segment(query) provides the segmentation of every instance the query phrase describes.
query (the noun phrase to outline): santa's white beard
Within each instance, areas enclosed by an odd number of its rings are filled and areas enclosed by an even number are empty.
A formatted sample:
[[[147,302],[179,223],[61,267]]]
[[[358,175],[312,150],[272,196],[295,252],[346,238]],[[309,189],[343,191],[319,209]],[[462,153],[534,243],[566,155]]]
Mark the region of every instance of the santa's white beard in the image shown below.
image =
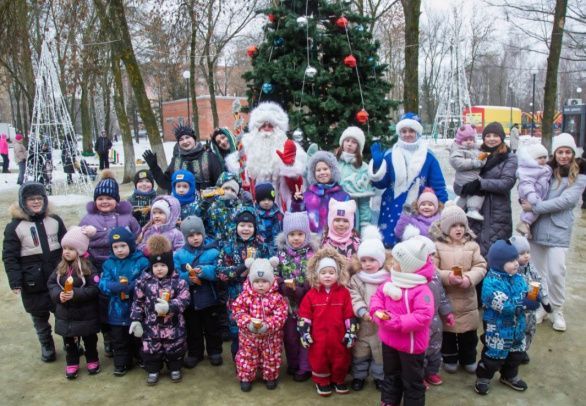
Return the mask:
[[[256,182],[263,181],[277,181],[279,174],[279,168],[282,162],[276,152],[278,150],[283,150],[283,146],[287,138],[286,134],[278,128],[274,128],[273,132],[257,131],[253,131],[245,135],[242,140],[242,143],[246,157],[246,168],[249,176],[255,179]]]

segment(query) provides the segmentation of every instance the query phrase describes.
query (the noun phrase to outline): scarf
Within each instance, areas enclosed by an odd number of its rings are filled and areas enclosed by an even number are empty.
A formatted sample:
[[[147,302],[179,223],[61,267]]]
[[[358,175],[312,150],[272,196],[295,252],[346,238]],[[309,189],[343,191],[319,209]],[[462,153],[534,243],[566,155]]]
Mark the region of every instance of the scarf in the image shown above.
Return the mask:
[[[507,151],[503,153],[496,153],[496,150],[500,147],[500,143],[497,147],[488,147],[483,144],[480,149],[484,152],[489,152],[490,154],[486,161],[486,163],[480,171],[480,176],[482,177],[491,169],[499,165],[503,162],[507,160],[509,155],[510,149],[507,145]]]
[[[355,154],[349,153],[342,151],[342,152],[339,159],[349,164],[354,164],[356,160],[356,158]]]
[[[389,272],[384,269],[380,269],[380,270],[374,273],[370,274],[364,271],[361,271],[356,274],[357,276],[362,282],[375,285],[379,285],[385,282],[389,279]]]
[[[143,192],[137,189],[134,190],[134,195],[137,197],[153,198],[156,197],[156,192],[153,188],[151,191],[147,192]]]
[[[352,236],[354,231],[352,227],[349,227],[347,231],[342,234],[337,234],[335,231],[333,225],[332,227],[328,227],[328,232],[327,237],[338,246],[342,248],[346,245],[351,242],[350,239]]]
[[[427,158],[427,145],[418,140],[414,143],[406,143],[400,140],[392,147],[392,164],[395,176],[395,180],[393,185],[394,199],[406,192],[408,193],[405,204],[409,204],[416,200],[420,187],[420,182],[419,178],[420,172]]]
[[[383,287],[383,293],[387,296],[391,298],[396,301],[400,300],[402,297],[402,289],[410,289],[415,287],[419,285],[427,284],[428,282],[426,278],[422,275],[417,274],[413,273],[408,273],[398,272],[391,269],[391,281],[385,283]]]
[[[338,186],[338,182],[334,182],[326,184],[318,183],[317,182],[314,186],[313,191],[317,196],[323,196],[327,193],[326,192]]]
[[[191,194],[191,192],[193,191],[189,190],[188,194],[182,195],[178,195],[173,189],[172,196],[174,197],[179,201],[181,206],[182,206],[193,203],[198,198],[194,190]]]

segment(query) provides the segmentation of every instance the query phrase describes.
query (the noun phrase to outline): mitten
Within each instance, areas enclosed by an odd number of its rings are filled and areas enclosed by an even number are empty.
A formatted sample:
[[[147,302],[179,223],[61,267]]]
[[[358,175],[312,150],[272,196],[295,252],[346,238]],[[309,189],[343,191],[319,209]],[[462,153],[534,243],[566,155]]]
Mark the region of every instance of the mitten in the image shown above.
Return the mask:
[[[359,328],[359,324],[356,318],[355,318],[345,320],[346,327],[346,331],[342,341],[345,344],[346,348],[352,348],[355,343],[357,339],[357,333]]]
[[[455,326],[455,317],[453,313],[449,313],[443,317],[443,319],[446,325],[451,327]]]
[[[471,196],[479,194],[481,190],[481,183],[479,179],[475,179],[475,180],[465,184],[462,188],[461,193],[461,195],[466,196]]]
[[[293,140],[287,139],[284,144],[282,152],[278,150],[276,152],[284,164],[288,166],[292,166],[295,160],[296,154],[296,150],[297,148],[295,143]]]
[[[307,349],[314,342],[310,334],[311,326],[311,321],[304,319],[299,319],[297,325],[297,330],[300,336],[300,341],[303,347]]]
[[[129,328],[129,334],[133,335],[138,338],[142,337],[144,331],[143,330],[141,323],[138,321],[132,321]]]
[[[111,282],[107,282],[107,287],[110,292],[114,294],[118,294],[123,291],[125,286],[119,283],[119,282],[109,281]]]
[[[154,153],[150,150],[147,149],[143,154],[143,157],[149,168],[152,168],[157,166],[157,160],[156,153]]]
[[[371,153],[373,165],[373,168],[376,173],[382,164],[384,157],[384,152],[380,143],[374,143],[371,147]]]
[[[454,275],[453,271],[452,273],[451,271],[450,274],[448,276],[448,281],[449,285],[454,286],[460,286],[462,283],[462,279],[464,278]]]
[[[525,297],[523,300],[523,306],[528,310],[529,310],[533,311],[538,309],[540,305],[540,302],[538,301],[531,300]]]
[[[168,302],[163,299],[159,298],[158,297],[156,305],[155,306],[155,310],[159,316],[165,316],[169,311],[169,306]]]
[[[470,288],[471,284],[471,282],[469,278],[465,276],[462,276],[461,281],[461,283],[459,287],[463,289],[467,289]]]

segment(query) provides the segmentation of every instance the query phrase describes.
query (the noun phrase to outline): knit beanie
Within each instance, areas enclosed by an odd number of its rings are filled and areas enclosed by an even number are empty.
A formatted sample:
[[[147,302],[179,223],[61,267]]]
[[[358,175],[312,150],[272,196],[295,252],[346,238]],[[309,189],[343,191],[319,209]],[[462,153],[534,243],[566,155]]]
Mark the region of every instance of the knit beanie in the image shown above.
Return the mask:
[[[311,235],[309,220],[308,215],[306,211],[300,212],[285,212],[283,220],[283,231],[286,237],[290,233],[294,231],[302,231],[305,235],[305,245],[310,241]],[[287,239],[286,241],[287,246],[289,246]]]
[[[96,228],[92,226],[85,226],[81,227],[77,226],[73,226],[70,230],[66,232],[61,241],[61,246],[75,249],[79,256],[83,255],[87,252],[89,245],[90,240],[96,233]]]
[[[517,250],[518,254],[520,255],[527,252],[530,252],[530,246],[529,242],[526,237],[519,235],[515,235],[510,238],[509,241]]]
[[[135,187],[135,189],[138,182],[144,179],[147,179],[153,186],[154,188],[154,178],[150,170],[144,170],[144,169],[135,173],[133,181]]]
[[[206,235],[205,228],[202,220],[199,216],[191,215],[184,219],[181,223],[180,228],[186,240],[189,235],[196,234],[202,234],[205,240]]]
[[[175,137],[178,142],[182,136],[187,135],[193,138],[197,141],[194,129],[190,126],[180,125],[179,126],[175,128],[174,133]]]
[[[265,182],[267,183],[260,183],[255,186],[255,194],[256,202],[259,203],[263,200],[268,199],[272,201],[276,200],[275,199],[275,191],[273,186],[271,183]]]
[[[526,150],[529,156],[534,160],[536,160],[541,157],[548,157],[548,150],[540,143],[536,143],[534,144],[530,144],[523,148],[527,149]]]
[[[168,222],[170,218],[171,210],[169,204],[165,199],[159,199],[152,204],[151,209],[151,218],[152,218],[155,208],[161,210],[166,216]]]
[[[258,279],[262,279],[268,281],[272,285],[275,279],[274,274],[274,268],[278,265],[279,261],[277,257],[273,257],[269,259],[261,258],[253,259],[255,258],[247,258],[245,262],[246,267],[249,268],[248,280],[251,284]]]
[[[460,127],[459,127],[456,133],[455,140],[456,144],[461,145],[463,141],[470,139],[476,140],[476,132],[474,128],[470,125],[466,124]]]
[[[401,116],[400,121],[396,125],[396,134],[400,136],[400,133],[403,128],[410,128],[414,130],[417,134],[418,138],[423,134],[423,128],[420,122],[420,117],[416,114],[411,112],[407,112]]]
[[[328,257],[323,257],[319,262],[316,267],[315,273],[319,273],[322,269],[329,267],[331,267],[335,269],[339,272],[338,264],[334,258]]]
[[[508,262],[512,261],[518,258],[519,254],[515,246],[508,241],[502,240],[497,240],[490,247],[486,258],[488,262],[489,267],[500,271],[504,271],[504,265]]]
[[[23,140],[23,135],[19,133],[18,132],[15,136],[15,140],[20,142],[21,141]]]
[[[19,206],[27,215],[31,217],[35,217],[39,216],[44,217],[48,206],[48,199],[45,187],[43,184],[36,182],[26,182],[20,187],[19,192]],[[26,199],[32,196],[42,196],[43,200],[43,207],[40,213],[36,214],[26,207]]]
[[[248,208],[244,208],[235,214],[234,219],[235,223],[238,224],[244,222],[248,222],[253,224],[256,230],[257,223],[257,219],[255,214]]]
[[[118,202],[120,201],[119,188],[118,184],[112,171],[106,169],[102,171],[101,175],[101,179],[96,186],[94,192],[94,201],[96,201],[98,197],[103,196],[108,196],[114,199]]]
[[[123,227],[114,227],[110,232],[108,236],[110,248],[115,243],[119,242],[123,242],[128,245],[130,250],[130,255],[134,252],[136,248],[136,244],[134,236],[127,228]]]
[[[466,214],[463,209],[458,206],[454,204],[446,205],[443,210],[440,217],[440,229],[444,235],[449,235],[450,230],[453,225],[457,224],[463,224],[468,229],[468,220]]]
[[[365,135],[362,129],[358,127],[354,126],[350,126],[344,130],[340,137],[339,146],[342,147],[345,140],[349,138],[352,138],[356,140],[358,144],[358,149],[362,154],[365,144]]]
[[[170,242],[163,234],[157,234],[150,237],[147,242],[147,246],[148,258],[151,266],[157,263],[161,263],[166,264],[169,270],[169,274],[173,271],[174,267],[173,254],[172,247]]]
[[[408,273],[414,273],[423,267],[427,262],[429,254],[429,248],[423,240],[412,238],[395,245],[392,250],[393,260],[398,262],[401,268],[401,272]]]
[[[429,188],[425,188],[417,200],[417,206],[418,206],[424,202],[428,202],[432,204],[436,210],[437,210],[439,206],[439,202],[437,197],[433,189]]]
[[[352,233],[355,223],[356,202],[353,200],[341,201],[331,198],[328,204],[328,217],[327,221],[328,229],[328,237],[340,242],[345,242]],[[342,235],[334,234],[334,229],[333,224],[335,219],[342,218],[347,219],[351,227]]]
[[[240,184],[239,180],[237,176],[229,172],[225,171],[226,172],[222,172],[216,182],[216,186],[218,187],[229,186],[233,189],[234,189],[237,195],[240,193]]]
[[[382,240],[382,236],[378,228],[373,225],[368,225],[362,230],[361,237],[361,243],[358,249],[357,255],[359,259],[366,257],[374,258],[379,263],[379,267],[382,267],[385,261],[385,249]]]
[[[172,177],[172,195],[179,201],[181,205],[189,204],[196,200],[196,181],[195,177],[193,173],[187,170],[182,169],[173,172]],[[188,184],[189,188],[188,192],[184,195],[180,195],[176,193],[175,188],[176,184],[180,182],[184,182]]]
[[[552,151],[554,154],[556,150],[561,147],[566,147],[572,149],[575,155],[577,155],[577,148],[576,143],[574,138],[571,134],[567,133],[562,133],[557,136],[553,137],[552,142]]]
[[[484,139],[488,133],[492,133],[498,135],[504,142],[505,136],[505,132],[503,127],[500,123],[496,122],[491,122],[485,126],[483,131],[482,134],[483,141]]]

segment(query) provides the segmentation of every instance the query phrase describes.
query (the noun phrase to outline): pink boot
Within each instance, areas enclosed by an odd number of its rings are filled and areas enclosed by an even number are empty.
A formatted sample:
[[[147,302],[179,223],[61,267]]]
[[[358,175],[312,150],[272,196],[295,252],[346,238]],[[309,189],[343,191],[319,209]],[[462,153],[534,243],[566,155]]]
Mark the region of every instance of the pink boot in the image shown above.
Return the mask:
[[[100,366],[99,359],[98,361],[90,362],[87,363],[87,369],[90,375],[94,375],[100,372]]]
[[[79,365],[67,365],[66,368],[66,378],[72,380],[77,378],[78,371],[79,369]]]

